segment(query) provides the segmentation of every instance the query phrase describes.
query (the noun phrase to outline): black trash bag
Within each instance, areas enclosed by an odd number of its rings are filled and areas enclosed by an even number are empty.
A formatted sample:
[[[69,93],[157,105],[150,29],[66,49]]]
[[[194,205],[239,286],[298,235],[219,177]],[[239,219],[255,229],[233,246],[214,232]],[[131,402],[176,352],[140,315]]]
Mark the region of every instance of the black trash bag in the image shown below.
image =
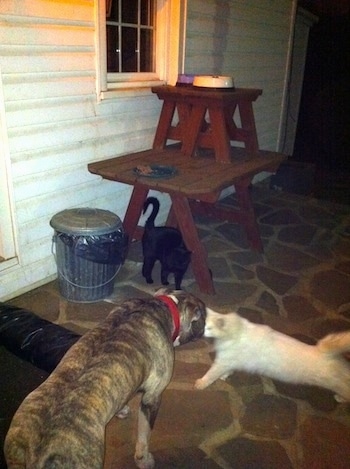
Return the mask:
[[[120,265],[124,263],[128,241],[127,235],[121,230],[97,236],[86,236],[63,233],[59,232],[57,235],[64,244],[74,251],[74,255],[78,256],[90,261],[103,264],[116,265]]]
[[[0,302],[0,344],[15,355],[31,363],[41,369],[50,373],[54,370],[64,355],[68,350],[81,336],[63,327],[52,323],[37,316],[30,311]]]

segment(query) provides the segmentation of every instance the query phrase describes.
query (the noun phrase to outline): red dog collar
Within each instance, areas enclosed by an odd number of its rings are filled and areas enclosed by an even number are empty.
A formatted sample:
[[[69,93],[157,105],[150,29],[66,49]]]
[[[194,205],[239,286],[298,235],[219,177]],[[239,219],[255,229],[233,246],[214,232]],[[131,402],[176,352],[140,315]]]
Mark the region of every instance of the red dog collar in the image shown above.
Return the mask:
[[[160,295],[155,297],[165,303],[168,307],[170,311],[172,316],[175,329],[172,338],[173,342],[175,341],[179,334],[180,328],[180,318],[178,309],[176,304],[173,299],[168,296],[164,295]]]

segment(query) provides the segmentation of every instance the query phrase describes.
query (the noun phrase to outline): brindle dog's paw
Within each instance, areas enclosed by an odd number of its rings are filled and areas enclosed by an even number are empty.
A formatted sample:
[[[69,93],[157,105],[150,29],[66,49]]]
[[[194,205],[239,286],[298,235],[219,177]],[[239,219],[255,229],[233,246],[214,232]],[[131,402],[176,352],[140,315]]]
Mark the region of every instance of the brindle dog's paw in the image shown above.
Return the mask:
[[[334,398],[338,403],[344,403],[349,401],[345,398],[337,394],[336,395],[335,393]]]
[[[123,419],[127,418],[130,412],[130,407],[127,405],[125,405],[116,415],[118,418]]]

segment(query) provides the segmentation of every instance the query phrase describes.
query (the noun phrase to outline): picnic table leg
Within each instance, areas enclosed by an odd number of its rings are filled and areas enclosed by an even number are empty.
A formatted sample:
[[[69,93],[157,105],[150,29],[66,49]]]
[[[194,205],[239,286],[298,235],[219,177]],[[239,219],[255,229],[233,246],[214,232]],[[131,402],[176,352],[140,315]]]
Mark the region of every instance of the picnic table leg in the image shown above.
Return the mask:
[[[191,264],[195,278],[198,284],[200,290],[204,293],[211,294],[215,294],[211,273],[208,267],[207,260],[207,254],[205,249],[199,238],[197,230],[195,226],[189,202],[187,198],[178,193],[171,194],[172,206],[172,210],[176,217],[178,225],[183,237],[186,247],[192,252],[191,259]]]
[[[248,152],[257,153],[259,150],[256,127],[255,122],[252,102],[241,102],[238,107],[239,107],[239,111],[241,120],[242,127],[246,132],[245,143],[245,147]]]
[[[133,239],[140,240],[142,236],[142,232],[138,230],[138,222],[142,213],[144,203],[147,197],[149,190],[148,188],[142,185],[136,184],[133,189],[132,193],[126,212],[123,223],[124,230],[128,236],[128,249]]]
[[[175,212],[173,206],[174,205],[171,205],[167,218],[166,222],[166,226],[172,227],[174,228],[178,228],[178,224]]]
[[[176,106],[175,102],[171,101],[164,101],[162,107],[161,113],[155,135],[153,143],[153,149],[161,150],[165,148],[167,141],[169,137],[169,131],[171,127],[172,122]]]
[[[257,222],[252,199],[251,194],[251,178],[245,179],[235,184],[235,188],[240,212],[243,215],[242,220],[242,224],[244,225],[248,241],[252,249],[262,253],[263,249],[263,246],[260,235],[258,224]]]
[[[259,252],[263,252],[263,246],[260,235],[258,223],[257,224],[251,193],[251,176],[234,184],[236,192],[238,207],[238,209],[225,206],[221,204],[216,204],[191,200],[189,203],[193,213],[204,216],[212,217],[218,220],[227,221],[241,224],[244,228],[250,248]]]
[[[209,114],[212,136],[213,134],[213,145],[215,153],[215,159],[220,162],[227,163],[231,162],[230,149],[230,138],[228,134],[226,125],[224,112],[221,108],[209,108]]]
[[[184,129],[184,133],[181,150],[185,155],[190,156],[194,155],[200,130],[204,120],[206,111],[206,106],[202,105],[197,106],[192,108],[190,118],[187,119],[191,121],[191,125],[187,125],[186,129]]]

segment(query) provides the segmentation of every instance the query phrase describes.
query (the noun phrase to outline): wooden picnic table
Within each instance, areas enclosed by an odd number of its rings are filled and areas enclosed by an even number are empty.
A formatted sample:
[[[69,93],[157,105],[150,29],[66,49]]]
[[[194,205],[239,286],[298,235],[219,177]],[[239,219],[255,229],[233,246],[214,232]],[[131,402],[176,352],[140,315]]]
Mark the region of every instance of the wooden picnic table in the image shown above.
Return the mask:
[[[207,253],[199,238],[193,218],[193,214],[202,214],[231,222],[243,224],[250,247],[255,250],[262,251],[262,244],[249,189],[254,176],[263,171],[274,172],[285,158],[283,154],[266,151],[250,152],[244,149],[234,149],[229,162],[221,163],[211,154],[203,154],[190,157],[180,149],[167,148],[163,149],[151,149],[88,164],[88,169],[91,173],[99,175],[105,179],[134,186],[123,223],[125,230],[129,237],[129,243],[133,239],[141,239],[143,229],[138,224],[147,195],[150,189],[169,194],[172,203],[168,218],[167,225],[179,227],[187,248],[192,251],[191,264],[195,278],[201,291],[210,294],[215,292],[212,276],[207,263]],[[139,175],[135,169],[139,166],[150,166],[152,165],[162,165],[175,167],[176,173],[170,178],[155,178]],[[224,206],[218,202],[222,190],[233,185],[237,194],[238,208]]]

